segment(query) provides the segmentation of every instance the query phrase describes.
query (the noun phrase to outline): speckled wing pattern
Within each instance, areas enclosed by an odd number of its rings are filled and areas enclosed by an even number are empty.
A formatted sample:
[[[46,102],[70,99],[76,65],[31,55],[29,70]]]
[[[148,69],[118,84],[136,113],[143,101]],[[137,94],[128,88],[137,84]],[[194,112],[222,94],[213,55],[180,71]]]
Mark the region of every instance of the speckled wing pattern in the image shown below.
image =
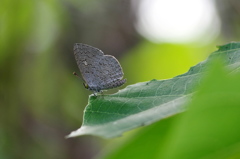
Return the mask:
[[[102,90],[110,89],[113,88],[118,87],[122,85],[126,82],[126,79],[122,79],[123,77],[123,72],[121,67],[119,63],[116,58],[110,55],[104,55],[104,53],[100,50],[94,47],[85,44],[77,43],[74,46],[74,53],[77,64],[82,76],[84,80],[88,86],[88,89],[95,92],[99,92]]]

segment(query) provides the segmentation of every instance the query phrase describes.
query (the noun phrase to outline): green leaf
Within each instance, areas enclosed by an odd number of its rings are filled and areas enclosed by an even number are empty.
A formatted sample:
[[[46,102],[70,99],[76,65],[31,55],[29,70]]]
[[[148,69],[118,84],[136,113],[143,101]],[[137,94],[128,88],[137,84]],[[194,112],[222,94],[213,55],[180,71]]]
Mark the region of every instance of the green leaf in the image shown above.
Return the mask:
[[[101,158],[102,159],[130,159],[128,158],[135,159],[159,159],[160,154],[164,153],[163,152],[164,147],[169,139],[169,134],[173,131],[171,130],[175,123],[175,120],[177,120],[179,115],[176,115],[157,122],[145,127],[145,128],[141,129],[136,133],[135,133],[129,137],[127,139],[124,143],[124,144],[119,145],[118,143],[117,147],[115,142],[111,143],[106,147],[111,150],[106,153],[106,151],[101,154],[98,155],[97,159]]]
[[[175,125],[171,130],[171,137],[165,145],[160,158],[175,159],[183,158],[186,159],[200,158],[205,159],[215,159],[238,158],[240,157],[240,129],[239,125],[240,121],[240,74],[229,75],[229,71],[221,69],[218,65],[214,65],[214,69],[209,72],[200,89],[189,104],[188,109],[185,113],[181,114],[179,118],[175,121]],[[233,71],[239,70],[237,68]]]
[[[196,87],[200,85],[201,81],[213,59],[217,59],[219,58],[223,59],[225,65],[233,71],[231,72],[238,72],[240,63],[240,43],[233,42],[219,47],[219,50],[211,54],[208,59],[200,63],[193,67],[186,73],[167,80],[154,80],[147,82],[139,83],[129,86],[115,94],[94,97],[96,96],[90,95],[89,102],[84,112],[84,120],[81,128],[71,133],[68,137],[72,137],[89,134],[108,138],[119,136],[124,132],[142,126],[150,124],[157,121],[179,113],[186,109],[186,102],[190,100],[194,92]]]
[[[239,125],[240,121],[240,74],[229,75],[229,72],[223,69],[222,65],[216,65],[214,64],[204,79],[200,88],[195,94],[192,101],[188,105],[189,110],[185,112],[155,123],[142,129],[135,134],[129,137],[127,141],[115,150],[111,150],[108,154],[104,153],[100,155],[100,158],[109,159],[135,158],[140,159],[150,158],[153,159],[193,159],[197,158],[206,159],[215,159],[240,158],[240,129]],[[117,146],[111,143],[110,148]]]

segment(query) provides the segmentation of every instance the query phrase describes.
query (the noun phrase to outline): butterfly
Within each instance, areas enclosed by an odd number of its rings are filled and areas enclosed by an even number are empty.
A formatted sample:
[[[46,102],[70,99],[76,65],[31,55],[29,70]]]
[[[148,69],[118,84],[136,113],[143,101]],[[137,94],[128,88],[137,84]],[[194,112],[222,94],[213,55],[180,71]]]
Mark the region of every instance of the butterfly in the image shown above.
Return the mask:
[[[126,79],[123,79],[123,73],[121,65],[115,57],[110,55],[104,55],[104,53],[99,49],[92,46],[80,43],[76,43],[73,50],[78,67],[81,73],[82,78],[84,81],[83,85],[87,89],[93,92],[95,96],[95,93],[102,92],[102,90],[105,90],[114,88],[118,87],[122,85],[126,82]],[[77,75],[75,72],[72,74]]]

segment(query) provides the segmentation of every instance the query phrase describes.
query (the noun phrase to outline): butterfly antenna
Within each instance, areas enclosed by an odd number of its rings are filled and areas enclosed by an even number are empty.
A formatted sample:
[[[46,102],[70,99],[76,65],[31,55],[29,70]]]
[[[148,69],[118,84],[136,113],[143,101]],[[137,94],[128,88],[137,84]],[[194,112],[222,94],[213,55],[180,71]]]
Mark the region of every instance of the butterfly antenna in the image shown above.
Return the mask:
[[[79,75],[75,72],[73,72],[73,76],[74,75],[81,79],[83,79],[79,76],[78,76]]]

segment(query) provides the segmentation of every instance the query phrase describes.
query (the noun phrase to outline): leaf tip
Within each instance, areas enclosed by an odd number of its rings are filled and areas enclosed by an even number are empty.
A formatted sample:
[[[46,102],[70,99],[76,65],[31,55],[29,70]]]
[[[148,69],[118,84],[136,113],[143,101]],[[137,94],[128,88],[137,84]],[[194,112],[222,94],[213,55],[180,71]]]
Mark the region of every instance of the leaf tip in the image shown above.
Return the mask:
[[[85,134],[83,131],[83,127],[82,127],[78,129],[74,131],[73,131],[68,135],[64,138],[70,138],[80,136]]]

